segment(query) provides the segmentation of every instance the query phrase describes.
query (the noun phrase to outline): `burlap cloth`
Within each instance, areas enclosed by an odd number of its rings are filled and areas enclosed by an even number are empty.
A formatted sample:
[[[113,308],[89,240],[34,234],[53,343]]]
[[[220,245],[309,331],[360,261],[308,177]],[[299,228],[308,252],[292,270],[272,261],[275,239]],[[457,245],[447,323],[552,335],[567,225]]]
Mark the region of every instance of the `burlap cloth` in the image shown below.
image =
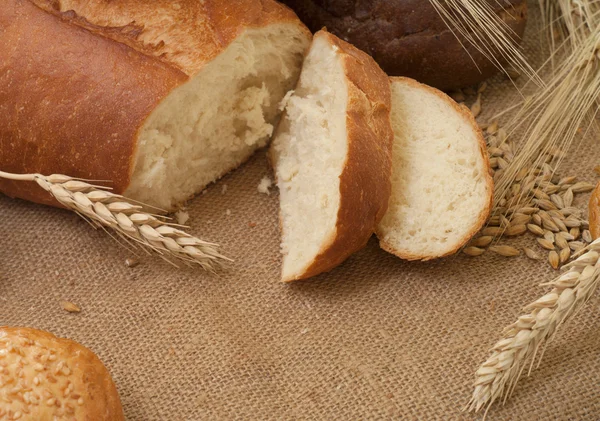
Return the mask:
[[[256,185],[269,172],[263,152],[258,154],[241,168],[227,176],[189,204],[191,231],[202,238],[218,241],[236,263],[216,277],[195,269],[176,269],[156,258],[142,257],[139,267],[127,268],[123,260],[132,254],[69,212],[0,197],[0,324],[34,326],[79,341],[94,350],[109,368],[117,384],[128,420],[275,419],[295,420],[422,419],[481,419],[461,412],[472,391],[473,374],[504,327],[515,319],[522,306],[544,293],[538,284],[556,275],[546,263],[533,262],[522,256],[508,260],[489,253],[475,259],[461,255],[429,263],[407,263],[379,249],[375,240],[337,269],[308,282],[285,285],[279,284],[278,194],[258,194]],[[522,380],[506,406],[496,405],[489,414],[489,420],[551,419],[600,420],[600,301],[595,297],[581,314],[549,345],[542,364],[531,377]],[[563,173],[576,173],[582,180],[595,181],[592,170],[600,156],[597,140],[590,138],[573,148]],[[484,94],[484,117],[502,109],[519,98],[508,82],[498,77]],[[541,61],[540,30],[535,9],[526,44],[527,55]],[[69,300],[83,307],[81,314],[68,314],[61,308],[60,300]],[[522,240],[533,245],[532,236]]]

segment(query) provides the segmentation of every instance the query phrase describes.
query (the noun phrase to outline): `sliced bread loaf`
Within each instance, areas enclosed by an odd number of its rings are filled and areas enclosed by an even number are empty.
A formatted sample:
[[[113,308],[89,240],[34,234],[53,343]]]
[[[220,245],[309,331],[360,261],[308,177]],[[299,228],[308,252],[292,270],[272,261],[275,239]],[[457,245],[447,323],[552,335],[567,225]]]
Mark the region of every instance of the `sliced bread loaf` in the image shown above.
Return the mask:
[[[280,116],[279,103],[285,94],[296,85],[304,56],[312,35],[288,8],[272,0],[215,0],[174,2],[170,0],[60,0],[6,0],[0,9],[2,40],[0,44],[0,169],[17,173],[63,173],[75,177],[110,181],[114,191],[166,210],[171,210],[244,161],[257,149],[267,143]],[[0,192],[43,203],[55,204],[48,194],[32,183],[23,183],[0,180]]]
[[[288,100],[286,109],[271,148],[271,156],[280,192],[280,212],[282,235],[281,249],[283,256],[282,281],[290,281],[307,278],[331,269],[365,245],[385,211],[390,193],[391,153],[392,131],[390,125],[390,91],[388,78],[368,55],[325,31],[320,31],[315,36],[303,66],[298,87]]]
[[[387,251],[407,260],[427,260],[449,255],[457,251],[479,230],[488,218],[492,204],[493,186],[485,143],[481,131],[469,110],[456,104],[451,98],[437,90],[407,78],[391,78],[392,104],[392,125],[394,133],[392,176],[392,192],[387,213],[376,229],[381,247]]]

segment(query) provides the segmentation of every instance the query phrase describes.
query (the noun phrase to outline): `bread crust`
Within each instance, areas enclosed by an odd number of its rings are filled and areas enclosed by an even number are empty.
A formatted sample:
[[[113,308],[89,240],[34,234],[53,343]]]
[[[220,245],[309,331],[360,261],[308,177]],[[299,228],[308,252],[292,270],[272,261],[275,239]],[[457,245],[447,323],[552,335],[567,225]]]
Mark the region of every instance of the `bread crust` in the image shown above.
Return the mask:
[[[594,240],[600,237],[600,181],[594,190],[591,195],[589,203],[589,226],[590,232]]]
[[[352,254],[365,246],[374,232],[375,228],[386,212],[391,191],[391,164],[393,133],[390,120],[391,98],[390,86],[387,76],[370,56],[326,31],[319,31],[314,36],[326,38],[328,42],[336,48],[345,73],[348,92],[348,100],[346,116],[348,151],[344,167],[340,177],[340,206],[338,210],[335,234],[322,246],[321,250],[309,267],[301,274],[292,279],[283,279],[284,282],[309,278],[332,269],[339,265]]]
[[[389,75],[410,77],[443,90],[457,88],[475,84],[497,73],[497,68],[463,37],[459,36],[461,43],[447,27],[429,1],[419,0],[377,0],[358,2],[347,0],[282,0],[295,10],[303,21],[314,31],[326,26],[329,31],[372,55],[379,64]],[[527,19],[527,0],[484,0],[495,11],[517,36],[519,42],[524,32]]]
[[[85,347],[71,340],[59,338],[47,332],[29,328],[0,326],[0,350],[9,351],[3,359],[8,365],[5,369],[5,383],[0,389],[10,389],[25,381],[32,396],[39,395],[41,399],[36,399],[29,404],[23,396],[24,391],[20,392],[20,399],[15,399],[10,403],[4,403],[0,409],[14,413],[21,411],[26,407],[29,411],[27,419],[43,421],[55,419],[75,419],[83,421],[120,421],[125,419],[117,389],[108,371],[96,355]],[[16,376],[17,364],[13,356],[18,356],[21,362],[24,376],[21,380]],[[48,405],[49,399],[54,399],[54,405]],[[69,384],[71,389],[69,393],[65,392]],[[35,377],[39,378],[37,382],[33,382]]]
[[[479,151],[485,166],[488,170],[485,175],[489,196],[487,203],[475,220],[471,229],[464,236],[456,247],[440,255],[430,255],[413,253],[407,250],[399,250],[394,245],[383,240],[385,234],[377,227],[376,232],[382,249],[403,259],[412,261],[417,260],[425,261],[448,256],[454,254],[464,246],[476,233],[480,231],[488,219],[493,205],[494,184],[492,174],[489,158],[485,141],[483,134],[472,113],[466,106],[458,104],[448,96],[439,90],[416,81],[416,80],[404,77],[390,77],[390,83],[402,83],[411,86],[415,88],[422,89],[437,96],[450,106],[467,121],[475,133],[478,140]]]
[[[154,0],[151,8],[145,0],[8,0],[0,10],[0,27],[4,31],[0,48],[0,169],[15,173],[61,173],[76,177],[99,180],[110,180],[115,192],[122,193],[127,189],[132,176],[139,132],[146,119],[163,98],[198,72],[246,30],[280,23],[296,25],[309,36],[308,31],[290,9],[271,0],[241,0],[234,2],[185,0],[174,3],[169,0]],[[49,195],[35,184],[0,180],[0,190],[8,195],[46,204],[58,205]]]

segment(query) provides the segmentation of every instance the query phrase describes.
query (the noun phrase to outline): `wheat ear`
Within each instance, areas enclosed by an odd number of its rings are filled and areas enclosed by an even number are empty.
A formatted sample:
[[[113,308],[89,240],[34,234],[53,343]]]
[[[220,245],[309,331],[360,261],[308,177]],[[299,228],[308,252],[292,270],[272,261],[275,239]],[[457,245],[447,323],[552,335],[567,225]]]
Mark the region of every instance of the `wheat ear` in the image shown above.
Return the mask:
[[[13,174],[0,171],[0,177],[18,181],[34,181],[65,207],[75,212],[96,227],[112,229],[119,237],[131,245],[154,251],[170,263],[174,259],[188,263],[199,264],[203,269],[213,272],[225,262],[231,260],[218,252],[218,245],[201,240],[181,230],[179,225],[169,223],[167,218],[144,211],[144,206],[112,192],[105,187],[90,184],[83,180],[57,174],[46,176],[39,174]]]
[[[475,389],[466,409],[477,412],[486,406],[486,411],[498,399],[507,399],[514,389],[524,369],[529,366],[528,373],[529,375],[539,352],[538,365],[541,361],[546,346],[553,338],[559,328],[573,317],[591,297],[599,284],[600,276],[600,238],[591,243],[584,254],[563,267],[568,270],[553,281],[542,285],[552,287],[552,291],[525,307],[526,314],[519,317],[517,321],[503,330],[504,337],[494,345],[489,358],[480,367],[476,373]]]
[[[502,59],[539,86],[543,86],[542,80],[528,62],[518,45],[515,43],[516,35],[509,25],[498,16],[491,4],[477,0],[428,0],[449,29],[462,44],[460,36],[500,70],[505,71],[502,64]],[[511,13],[511,8],[505,8],[506,13]]]

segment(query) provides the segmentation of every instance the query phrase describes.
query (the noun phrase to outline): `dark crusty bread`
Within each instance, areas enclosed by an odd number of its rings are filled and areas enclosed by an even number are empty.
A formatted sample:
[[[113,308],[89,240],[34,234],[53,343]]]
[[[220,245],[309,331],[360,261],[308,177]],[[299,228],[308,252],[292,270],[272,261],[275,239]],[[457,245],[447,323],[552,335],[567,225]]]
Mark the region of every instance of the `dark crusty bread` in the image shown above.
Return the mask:
[[[41,421],[67,420],[90,421],[120,421],[125,419],[117,390],[107,369],[93,352],[72,340],[58,338],[47,332],[28,328],[0,327],[0,369],[3,370],[0,383],[0,394],[3,398],[0,404],[0,420]]]
[[[446,90],[475,84],[491,76],[497,71],[493,64],[467,42],[461,38],[468,51],[466,52],[432,6],[428,0],[377,0],[356,2],[349,0],[281,0],[294,9],[311,30],[315,31],[325,27],[332,33],[349,42],[371,55],[389,75],[410,77],[439,89]],[[523,34],[526,22],[527,10],[526,0],[485,0],[520,38]]]
[[[76,177],[111,181],[115,191],[166,209],[171,209],[246,159],[257,148],[265,145],[278,118],[277,102],[296,84],[303,55],[310,42],[311,34],[290,9],[271,0],[183,0],[175,2],[167,0],[4,0],[0,13],[0,169],[16,173],[61,173]],[[36,184],[1,180],[0,190],[8,195],[48,204],[56,204]],[[231,54],[226,69],[214,68],[225,54]],[[263,69],[264,65],[270,56],[275,64]],[[245,65],[246,73],[236,75]]]
[[[282,281],[290,281],[308,278],[332,269],[341,263],[353,253],[365,246],[386,211],[390,192],[392,130],[390,124],[390,86],[387,76],[368,55],[326,31],[318,31],[303,66],[300,82],[288,101],[286,111],[271,147],[271,156],[280,193],[283,262]]]

